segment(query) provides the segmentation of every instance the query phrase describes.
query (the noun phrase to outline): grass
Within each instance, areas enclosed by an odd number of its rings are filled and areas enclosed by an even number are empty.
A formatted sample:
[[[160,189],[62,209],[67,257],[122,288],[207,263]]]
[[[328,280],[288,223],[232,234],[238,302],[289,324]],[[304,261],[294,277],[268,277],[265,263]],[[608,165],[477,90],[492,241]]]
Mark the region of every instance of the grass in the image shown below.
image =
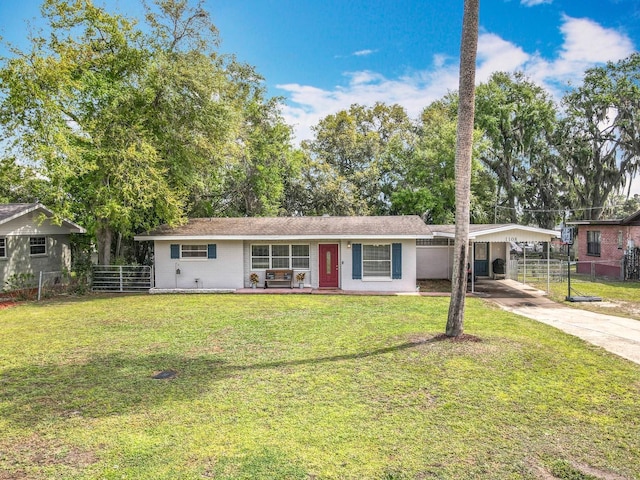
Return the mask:
[[[608,281],[604,280],[592,281],[589,276],[581,275],[572,273],[571,277],[572,295],[584,295],[602,297],[603,303],[595,302],[577,303],[567,302],[568,286],[566,279],[562,282],[551,282],[549,297],[553,300],[577,308],[614,315],[618,315],[640,320],[640,282],[634,282]],[[547,283],[534,283],[530,284],[541,290],[547,291]]]
[[[640,478],[640,367],[551,328],[507,313],[477,299],[467,300],[466,332],[482,339],[478,342],[437,341],[446,320],[448,298],[284,295],[109,296],[20,306],[0,311],[0,478],[141,479],[373,479],[536,478],[553,473],[560,478]],[[172,368],[178,375],[171,380],[153,380],[153,374]]]

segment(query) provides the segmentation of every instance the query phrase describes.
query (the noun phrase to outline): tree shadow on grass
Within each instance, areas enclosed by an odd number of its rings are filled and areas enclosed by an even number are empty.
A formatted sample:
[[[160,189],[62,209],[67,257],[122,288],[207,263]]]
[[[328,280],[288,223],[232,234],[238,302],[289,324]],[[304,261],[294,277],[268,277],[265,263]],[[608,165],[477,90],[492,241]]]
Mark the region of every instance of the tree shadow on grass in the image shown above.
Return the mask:
[[[88,361],[82,363],[29,365],[7,370],[0,375],[0,415],[18,426],[32,427],[44,422],[49,423],[63,421],[73,417],[96,418],[145,410],[172,401],[196,398],[206,393],[212,383],[249,371],[284,368],[363,359],[405,350],[442,340],[438,337],[415,340],[392,346],[357,353],[292,360],[285,360],[244,365],[233,365],[211,356],[190,357],[171,354],[154,354],[131,356],[118,353],[91,356]],[[171,370],[177,373],[174,378],[163,380],[151,378],[161,370]]]

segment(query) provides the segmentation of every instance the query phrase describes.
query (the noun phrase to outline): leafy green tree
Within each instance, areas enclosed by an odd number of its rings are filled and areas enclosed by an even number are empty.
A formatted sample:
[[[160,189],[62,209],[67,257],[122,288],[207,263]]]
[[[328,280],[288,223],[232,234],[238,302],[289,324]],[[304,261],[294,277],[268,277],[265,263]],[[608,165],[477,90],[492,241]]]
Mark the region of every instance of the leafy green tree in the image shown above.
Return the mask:
[[[47,182],[43,179],[38,178],[36,172],[28,166],[19,164],[12,158],[8,157],[0,159],[0,203],[32,203],[39,201],[46,202],[47,188]]]
[[[378,102],[372,108],[353,104],[349,110],[344,110],[324,118],[314,128],[315,138],[304,145],[309,155],[319,164],[326,164],[336,171],[329,175],[346,183],[345,187],[352,199],[356,214],[385,214],[389,212],[391,194],[395,189],[398,181],[397,172],[407,147],[412,141],[412,132],[411,123],[404,109],[398,105],[388,105]]]
[[[553,182],[556,176],[547,177],[551,172],[549,141],[555,129],[556,112],[555,107],[548,93],[541,87],[528,80],[521,73],[513,74],[498,72],[492,75],[487,83],[478,86],[476,101],[476,126],[483,130],[489,147],[483,151],[482,160],[495,175],[498,189],[495,200],[497,205],[496,221],[508,221],[516,224],[519,220],[518,212],[523,208],[540,210],[557,207],[552,201],[557,195],[557,184]]]
[[[48,24],[48,34],[35,35],[29,52],[13,51],[13,57],[4,60],[0,72],[1,88],[0,121],[24,157],[35,161],[42,176],[49,180],[55,203],[96,234],[100,263],[110,263],[113,238],[152,228],[161,223],[177,224],[191,205],[193,211],[203,204],[202,199],[220,194],[226,171],[235,169],[243,157],[250,163],[269,157],[273,138],[283,142],[287,135],[281,122],[269,123],[275,104],[261,103],[259,80],[252,68],[216,52],[219,34],[200,3],[193,7],[184,0],[159,0],[147,12],[148,34],[124,17],[111,14],[87,1],[45,0],[41,11]],[[272,212],[282,190],[266,185],[263,192],[255,191],[264,211]],[[250,214],[260,210],[252,205]],[[235,161],[229,170],[228,159]]]
[[[344,176],[340,175],[335,167],[325,161],[312,157],[307,149],[303,148],[294,152],[290,167],[292,174],[286,179],[281,214],[286,215],[303,215],[308,216],[319,215],[350,216],[362,214],[368,211],[368,206],[365,200],[358,198],[353,190],[353,186]]]
[[[640,211],[640,195],[636,194],[628,197],[626,195],[612,195],[609,197],[602,214],[601,217],[609,219],[622,219],[630,215]]]
[[[288,177],[296,174],[292,167],[293,150],[290,143],[291,129],[281,118],[278,101],[274,99],[266,103],[261,97],[261,92],[257,92],[257,97],[250,100],[243,110],[243,119],[234,144],[226,149],[226,156],[222,176],[222,191],[218,199],[221,208],[218,213],[233,216],[274,216],[280,213]]]
[[[458,98],[454,93],[441,100],[434,102],[423,110],[417,130],[415,147],[407,150],[406,158],[399,166],[399,181],[395,191],[391,195],[391,213],[396,214],[418,214],[429,224],[440,224],[453,223],[455,216],[455,177],[454,172]],[[471,223],[486,223],[490,218],[489,213],[493,214],[493,201],[494,181],[477,159],[483,144],[480,131],[476,131],[473,152],[471,190]]]
[[[610,195],[622,192],[636,175],[640,164],[640,120],[639,116],[640,98],[640,54],[636,53],[621,61],[590,69],[585,74],[583,84],[563,97],[564,115],[560,122],[555,144],[559,154],[559,171],[565,172],[566,180],[570,184],[571,206],[585,219],[599,219]]]

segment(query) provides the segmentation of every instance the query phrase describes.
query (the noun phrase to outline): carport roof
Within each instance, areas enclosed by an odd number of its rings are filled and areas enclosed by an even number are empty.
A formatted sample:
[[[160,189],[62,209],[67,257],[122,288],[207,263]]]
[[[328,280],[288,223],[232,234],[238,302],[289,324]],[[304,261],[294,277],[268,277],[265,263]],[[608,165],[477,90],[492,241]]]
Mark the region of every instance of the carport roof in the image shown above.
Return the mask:
[[[545,241],[560,237],[560,232],[553,230],[544,229],[537,227],[525,226],[514,224],[471,224],[469,227],[469,240],[474,241],[504,242],[517,241],[515,242],[531,241]],[[433,237],[450,238],[455,238],[455,225],[429,225]]]

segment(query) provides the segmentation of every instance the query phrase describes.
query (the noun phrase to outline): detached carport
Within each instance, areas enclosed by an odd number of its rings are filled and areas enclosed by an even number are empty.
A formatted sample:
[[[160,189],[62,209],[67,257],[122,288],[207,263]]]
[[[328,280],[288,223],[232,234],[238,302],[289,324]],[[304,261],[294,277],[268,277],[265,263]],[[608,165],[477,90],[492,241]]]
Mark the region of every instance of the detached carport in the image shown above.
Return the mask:
[[[481,277],[494,278],[508,275],[507,265],[510,259],[511,243],[547,242],[547,260],[550,255],[550,244],[553,239],[560,237],[560,232],[535,227],[523,226],[512,224],[471,224],[469,234],[470,250],[469,254],[471,271],[471,290],[474,291],[475,277]],[[432,235],[430,239],[418,240],[417,249],[417,271],[419,279],[451,279],[453,260],[453,247],[455,236],[455,225],[429,225]],[[504,272],[494,272],[494,262],[498,259],[503,259],[505,267]],[[547,279],[549,279],[549,262],[547,262]],[[526,251],[524,257],[526,269]]]

